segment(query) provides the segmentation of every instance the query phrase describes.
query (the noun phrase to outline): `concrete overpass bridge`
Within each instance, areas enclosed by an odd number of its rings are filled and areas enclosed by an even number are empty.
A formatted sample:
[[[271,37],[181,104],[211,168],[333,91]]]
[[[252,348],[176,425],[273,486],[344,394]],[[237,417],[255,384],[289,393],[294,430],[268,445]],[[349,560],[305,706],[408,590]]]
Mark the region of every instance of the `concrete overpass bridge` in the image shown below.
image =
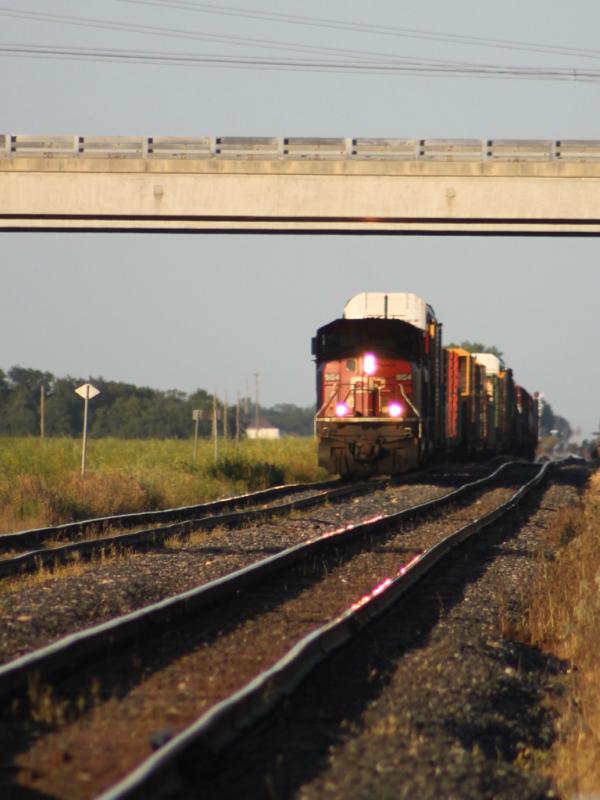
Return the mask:
[[[551,235],[600,235],[600,141],[512,140],[454,140],[162,137],[21,136],[0,134],[0,231],[33,231],[366,234]]]

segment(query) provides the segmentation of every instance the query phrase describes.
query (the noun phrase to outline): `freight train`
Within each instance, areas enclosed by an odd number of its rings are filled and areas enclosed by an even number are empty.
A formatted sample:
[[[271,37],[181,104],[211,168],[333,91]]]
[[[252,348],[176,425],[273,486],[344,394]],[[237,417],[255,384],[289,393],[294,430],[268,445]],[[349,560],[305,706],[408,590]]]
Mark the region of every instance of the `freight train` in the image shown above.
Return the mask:
[[[496,355],[489,353],[472,353],[460,348],[442,346],[442,327],[431,306],[413,293],[362,293],[351,298],[345,306],[343,317],[319,328],[311,344],[317,372],[317,411],[315,419],[319,464],[332,473],[344,476],[364,476],[401,473],[439,456],[462,458],[486,457],[504,453],[532,458],[536,449],[538,417],[536,398],[514,382],[512,373]]]

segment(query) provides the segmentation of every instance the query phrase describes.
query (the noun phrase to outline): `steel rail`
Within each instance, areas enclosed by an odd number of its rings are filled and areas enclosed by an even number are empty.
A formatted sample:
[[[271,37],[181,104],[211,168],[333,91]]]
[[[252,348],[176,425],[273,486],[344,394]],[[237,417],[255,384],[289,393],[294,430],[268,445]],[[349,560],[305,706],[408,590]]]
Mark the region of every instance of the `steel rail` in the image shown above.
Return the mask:
[[[8,693],[26,689],[30,677],[35,674],[39,679],[62,673],[72,673],[75,667],[95,657],[103,657],[133,641],[156,635],[160,629],[225,600],[247,588],[306,558],[372,533],[378,532],[411,519],[426,515],[454,502],[469,493],[474,492],[494,482],[505,470],[516,465],[533,467],[522,462],[506,462],[489,475],[463,485],[446,495],[386,516],[382,515],[362,523],[348,525],[287,549],[195,588],[135,611],[62,638],[53,643],[0,666],[0,697]]]
[[[181,520],[199,512],[214,513],[230,506],[245,507],[256,502],[267,501],[289,493],[290,494],[317,489],[325,490],[340,485],[341,481],[337,479],[328,481],[291,484],[279,486],[199,504],[160,510],[138,512],[100,517],[57,525],[3,534],[0,534],[0,550],[15,546],[29,547],[31,543],[38,544],[58,536],[81,534],[97,528],[116,527],[131,527],[143,524]]]
[[[512,495],[510,499],[479,519],[452,533],[402,567],[394,578],[387,579],[334,619],[305,636],[271,667],[261,673],[233,695],[217,704],[146,760],[130,774],[99,796],[96,800],[134,800],[172,796],[173,790],[183,783],[181,767],[192,751],[202,753],[201,757],[213,756],[241,735],[244,731],[274,708],[285,696],[290,695],[312,670],[334,652],[352,640],[369,624],[387,611],[456,547],[491,525],[518,505],[528,493],[545,479],[551,466],[550,461],[538,468],[537,474]]]
[[[72,563],[75,558],[90,560],[93,556],[110,549],[114,550],[142,548],[157,544],[174,535],[180,536],[199,530],[208,531],[220,526],[231,527],[238,527],[244,524],[263,521],[275,516],[281,516],[297,510],[303,510],[330,502],[336,502],[350,496],[366,494],[385,487],[395,481],[388,479],[376,481],[356,483],[320,492],[312,496],[277,505],[189,519],[184,522],[174,523],[160,527],[73,542],[62,545],[35,550],[7,558],[0,558],[0,579],[34,571],[44,566]]]
[[[237,501],[242,499],[242,508],[255,502],[288,494],[294,494],[312,489],[323,490],[314,496],[273,506],[243,511],[233,511],[223,514],[189,518],[183,522],[133,532],[81,540],[51,547],[47,547],[8,557],[0,558],[0,579],[34,571],[45,566],[71,563],[75,557],[89,560],[95,555],[109,550],[126,548],[135,549],[157,544],[174,535],[184,535],[200,529],[207,531],[219,526],[234,527],[287,514],[295,510],[304,510],[330,501],[336,502],[348,496],[366,494],[394,484],[412,481],[420,477],[427,469],[398,477],[356,482],[348,484],[339,480],[283,486],[200,505],[155,512],[144,512],[105,519],[127,519],[148,515],[174,515],[185,518],[187,512],[193,513],[196,509],[214,511],[230,505],[241,505]],[[78,526],[89,523],[92,531],[99,520],[90,520],[80,523],[72,523],[54,528],[47,528],[0,536],[0,551],[10,544],[24,547],[30,540],[39,545],[40,541],[35,539],[35,535],[41,533],[41,543],[51,538],[55,531],[72,528],[76,533]]]

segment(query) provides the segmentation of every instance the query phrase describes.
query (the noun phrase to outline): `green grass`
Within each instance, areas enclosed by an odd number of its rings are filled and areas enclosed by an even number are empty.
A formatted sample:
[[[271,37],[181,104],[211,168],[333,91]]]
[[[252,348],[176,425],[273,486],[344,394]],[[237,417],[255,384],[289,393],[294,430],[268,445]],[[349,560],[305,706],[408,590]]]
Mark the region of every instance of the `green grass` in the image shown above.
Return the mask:
[[[326,473],[317,467],[315,442],[310,438],[293,438],[269,441],[220,442],[219,460],[215,463],[212,443],[204,440],[198,443],[197,460],[193,461],[192,441],[102,439],[89,441],[85,477],[80,476],[81,441],[71,439],[27,438],[0,438],[0,531],[8,531],[118,513],[177,506],[207,501],[218,497],[255,490],[278,484],[326,479]]]

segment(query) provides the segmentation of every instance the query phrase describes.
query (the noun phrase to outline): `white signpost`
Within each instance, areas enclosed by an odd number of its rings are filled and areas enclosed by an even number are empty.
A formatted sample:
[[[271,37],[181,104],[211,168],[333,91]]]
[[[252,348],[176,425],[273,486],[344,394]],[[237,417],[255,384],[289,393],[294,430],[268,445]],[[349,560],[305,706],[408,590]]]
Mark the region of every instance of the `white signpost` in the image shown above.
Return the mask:
[[[84,401],[83,441],[82,446],[82,452],[81,473],[82,477],[85,473],[85,467],[87,440],[88,407],[89,400],[97,396],[101,392],[90,383],[86,383],[75,389],[75,393],[82,397]]]

